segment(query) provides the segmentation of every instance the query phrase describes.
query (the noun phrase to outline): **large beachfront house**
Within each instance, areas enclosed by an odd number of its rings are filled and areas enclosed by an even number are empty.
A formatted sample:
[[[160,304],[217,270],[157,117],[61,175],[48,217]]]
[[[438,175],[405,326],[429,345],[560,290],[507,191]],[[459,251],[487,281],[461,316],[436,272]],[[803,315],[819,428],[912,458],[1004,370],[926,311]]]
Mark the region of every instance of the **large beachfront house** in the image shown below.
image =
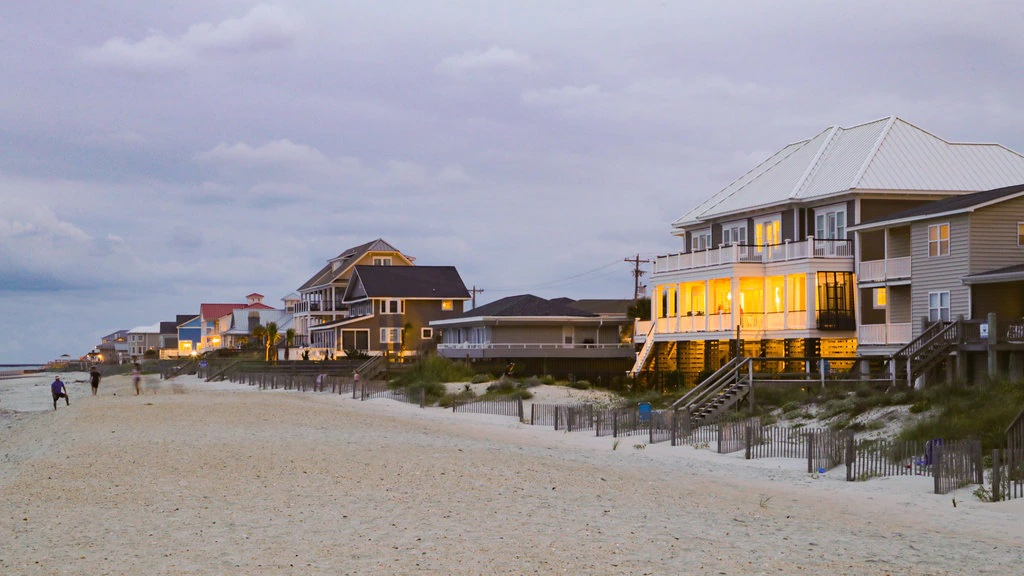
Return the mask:
[[[894,116],[850,128],[831,127],[811,138],[788,145],[707,200],[697,205],[672,224],[672,233],[680,239],[681,251],[656,258],[652,278],[652,322],[637,330],[637,342],[644,342],[632,371],[680,371],[692,382],[702,371],[719,367],[732,355],[796,358],[824,356],[851,356],[857,353],[858,317],[856,273],[858,253],[868,262],[883,258],[879,255],[909,256],[909,236],[897,231],[890,235],[867,233],[856,246],[850,228],[895,212],[913,209],[940,199],[1024,182],[1024,156],[997,144],[952,144]],[[887,341],[910,340],[913,331],[894,331]],[[902,295],[874,292],[890,302]],[[891,319],[896,325],[912,321],[910,316]],[[888,280],[896,283],[899,270],[890,270]],[[907,262],[897,259],[888,265],[897,267]]]
[[[192,344],[192,348],[198,352],[203,353],[222,348],[228,348],[235,344],[236,340],[230,335],[225,334],[232,326],[233,311],[243,309],[251,311],[266,310],[273,310],[270,306],[263,303],[263,294],[253,293],[246,296],[246,303],[204,303],[200,305],[199,326],[199,342]],[[179,348],[181,345],[179,329]]]
[[[436,343],[431,322],[460,315],[470,295],[456,269],[451,266],[385,266],[377,265],[354,265],[346,289],[339,302],[345,306],[346,315],[339,320],[321,323],[311,327],[313,340],[337,356],[353,351],[374,355],[388,353],[400,356],[415,355],[434,348]]]
[[[858,265],[858,341],[861,356],[894,356],[913,340],[934,340],[926,356],[912,357],[910,370],[900,361],[897,368],[901,379],[913,380],[926,374],[930,368],[944,369],[946,378],[976,379],[1003,374],[1016,378],[1024,377],[1024,195],[1024,183],[1018,185],[949,198],[879,217],[850,228],[862,247]]]
[[[287,303],[294,309],[294,326],[297,337],[296,346],[326,350],[334,348],[334,343],[317,339],[330,333],[322,330],[313,331],[314,327],[343,320],[349,316],[348,305],[342,300],[356,265],[393,266],[413,266],[414,258],[406,255],[382,239],[378,239],[348,249],[329,261],[297,290],[297,300],[292,296]]]

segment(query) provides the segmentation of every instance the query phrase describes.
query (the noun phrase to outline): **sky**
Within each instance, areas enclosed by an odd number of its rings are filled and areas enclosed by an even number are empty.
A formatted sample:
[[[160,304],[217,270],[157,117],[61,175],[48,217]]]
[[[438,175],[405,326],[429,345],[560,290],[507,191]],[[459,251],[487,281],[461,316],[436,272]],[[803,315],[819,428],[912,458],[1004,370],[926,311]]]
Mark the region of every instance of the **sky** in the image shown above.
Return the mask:
[[[668,1],[323,1],[253,2],[240,0],[4,2],[0,16],[0,364],[32,363],[88,353],[106,334],[197,313],[201,303],[241,302],[253,291],[276,307],[327,262],[346,249],[381,237],[423,265],[453,265],[468,287],[482,288],[477,304],[516,294],[578,298],[632,298],[634,289],[631,258],[647,259],[681,249],[670,223],[787,144],[804,140],[833,125],[848,127],[894,115],[952,142],[995,142],[1024,153],[1024,4],[1011,1]]]

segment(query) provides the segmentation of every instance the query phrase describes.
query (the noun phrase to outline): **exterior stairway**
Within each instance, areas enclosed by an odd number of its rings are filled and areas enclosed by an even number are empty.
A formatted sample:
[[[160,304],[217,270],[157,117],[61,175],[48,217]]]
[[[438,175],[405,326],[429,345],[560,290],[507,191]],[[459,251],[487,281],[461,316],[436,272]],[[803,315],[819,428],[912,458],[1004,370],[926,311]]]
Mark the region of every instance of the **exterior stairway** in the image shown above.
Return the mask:
[[[731,360],[721,368],[672,404],[672,409],[685,415],[683,425],[687,430],[691,430],[712,419],[737,404],[750,394],[752,379],[752,364],[749,358],[738,357]]]
[[[895,353],[892,357],[890,363],[889,374],[894,386],[899,382],[906,382],[908,387],[913,387],[914,380],[941,363],[957,348],[963,333],[963,326],[959,320],[951,323],[936,322],[931,325],[918,337]]]
[[[649,330],[647,334],[646,339],[642,348],[638,354],[634,365],[628,373],[628,377],[634,377],[642,371],[649,358],[654,347],[654,340],[653,336],[655,331],[656,323],[652,322]]]

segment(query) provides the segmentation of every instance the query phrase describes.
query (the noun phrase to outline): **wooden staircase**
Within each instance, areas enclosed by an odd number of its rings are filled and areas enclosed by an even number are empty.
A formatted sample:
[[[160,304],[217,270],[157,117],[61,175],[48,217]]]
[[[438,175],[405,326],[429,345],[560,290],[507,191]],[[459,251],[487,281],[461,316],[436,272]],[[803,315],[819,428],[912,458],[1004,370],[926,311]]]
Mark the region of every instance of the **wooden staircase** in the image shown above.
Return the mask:
[[[899,382],[904,382],[911,388],[915,379],[943,362],[957,347],[961,340],[963,332],[962,322],[956,321],[951,323],[935,322],[924,330],[922,334],[895,353],[891,358],[889,366],[889,375],[894,386]]]
[[[649,359],[652,351],[654,348],[654,340],[653,336],[656,328],[656,323],[652,322],[651,326],[646,336],[646,339],[642,348],[638,354],[634,365],[628,373],[628,377],[634,377],[641,372]]]
[[[736,357],[692,389],[672,404],[672,409],[684,415],[684,426],[691,430],[712,419],[737,404],[749,395],[752,382],[752,364],[750,358]]]

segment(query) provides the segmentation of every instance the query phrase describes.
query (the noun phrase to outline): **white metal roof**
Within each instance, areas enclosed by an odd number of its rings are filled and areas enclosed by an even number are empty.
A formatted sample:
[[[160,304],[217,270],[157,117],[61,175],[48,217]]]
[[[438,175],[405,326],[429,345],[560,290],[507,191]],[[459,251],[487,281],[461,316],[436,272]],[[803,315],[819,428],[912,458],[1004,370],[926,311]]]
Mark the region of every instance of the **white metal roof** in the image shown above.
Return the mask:
[[[976,144],[950,143],[894,116],[849,128],[831,127],[807,140],[788,145],[743,176],[674,222],[673,227],[682,228],[728,215],[791,203],[803,203],[856,191],[965,193],[992,189],[1024,182],[1024,156],[997,144]]]

